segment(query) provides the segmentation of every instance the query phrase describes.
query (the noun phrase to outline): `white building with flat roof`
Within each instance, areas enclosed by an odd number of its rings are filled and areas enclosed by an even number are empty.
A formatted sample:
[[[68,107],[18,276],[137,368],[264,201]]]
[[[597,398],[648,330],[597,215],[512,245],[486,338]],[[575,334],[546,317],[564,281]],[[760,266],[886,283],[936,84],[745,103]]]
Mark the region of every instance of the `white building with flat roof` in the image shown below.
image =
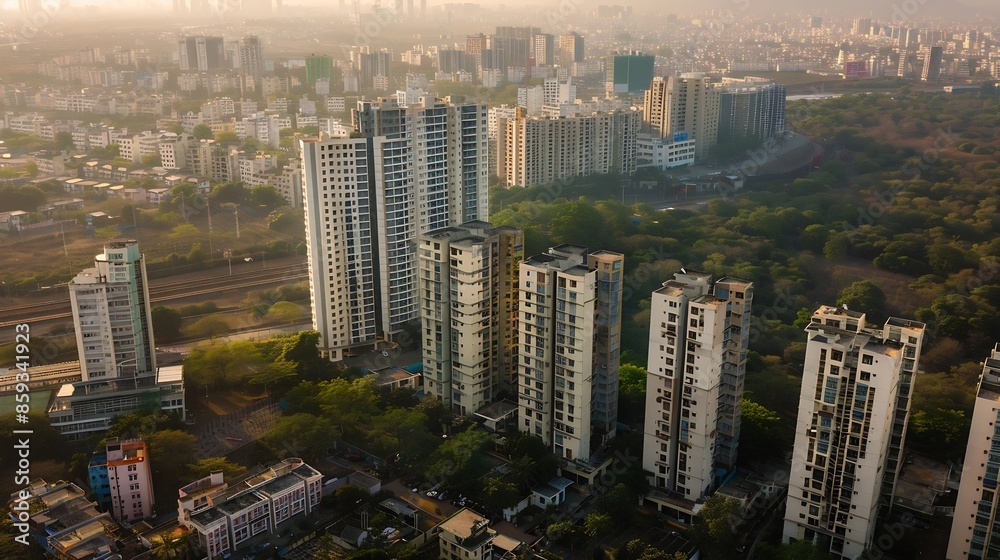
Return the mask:
[[[134,522],[153,516],[154,496],[152,482],[152,469],[146,443],[140,439],[119,440],[119,438],[109,438],[105,443],[106,461],[105,468],[107,469],[113,516],[119,521]]]
[[[492,556],[492,542],[497,535],[496,531],[489,528],[489,520],[472,510],[464,507],[442,522],[438,527],[440,531],[440,559],[445,560],[489,560]]]
[[[616,173],[631,175],[636,169],[636,142],[641,120],[641,112],[626,110],[556,118],[527,117],[519,110],[515,118],[502,119],[499,125],[497,174],[510,186],[530,186],[548,184],[556,181],[599,174]]]
[[[175,410],[184,418],[184,404],[182,366],[157,368],[145,261],[135,240],[111,241],[96,258],[94,268],[85,269],[68,283],[81,371],[81,382],[62,386],[48,411],[53,426],[69,437],[75,438],[106,429],[115,415],[145,407]]]
[[[702,500],[716,490],[736,466],[753,290],[752,282],[727,277],[714,282],[712,274],[688,269],[683,269],[652,293],[643,453],[643,469],[652,473],[652,487],[683,502]],[[672,506],[670,501],[657,502],[661,510]],[[679,513],[692,514],[690,507]]]
[[[620,362],[621,301],[623,276],[623,255],[606,251],[591,252],[585,247],[565,244],[550,248],[548,252],[525,259],[519,267],[519,319],[518,330],[520,359],[518,365],[519,431],[540,436],[556,455],[567,460],[590,460],[592,453],[592,438],[601,443],[614,436],[617,419],[618,373]]]
[[[834,557],[847,560],[859,559],[872,545],[879,517],[888,512],[892,502],[891,488],[895,485],[908,415],[913,376],[918,364],[924,328],[924,324],[890,317],[882,330],[867,328],[865,313],[822,305],[813,315],[806,329],[807,342],[784,524],[783,542],[805,540],[817,543],[822,551],[829,551]]]
[[[360,102],[353,119],[361,137],[312,138],[299,141],[303,158],[304,198],[314,326],[321,336],[320,349],[326,357],[338,362],[349,347],[370,346],[400,334],[404,326],[419,319],[417,284],[417,238],[422,233],[468,221],[485,219],[488,214],[488,189],[485,105],[427,99],[416,105],[400,107],[390,100]]]
[[[318,508],[322,495],[322,474],[298,458],[288,458],[258,474],[233,484],[224,493],[214,498],[214,505],[190,514],[185,523],[196,536],[200,547],[209,560],[227,557],[244,546],[255,535],[277,533],[287,521],[300,514],[309,515]]]
[[[947,551],[947,560],[982,560],[1000,555],[1000,532],[993,521],[997,517],[1000,501],[997,485],[1000,478],[1000,344],[997,344],[985,362],[979,382],[965,456]]]
[[[468,222],[460,225],[433,230],[421,236],[419,242],[419,285],[425,391],[436,396],[456,414],[470,415],[493,402],[502,390],[514,388],[513,374],[517,360],[518,264],[523,257],[522,231],[508,227],[495,227],[485,222]]]

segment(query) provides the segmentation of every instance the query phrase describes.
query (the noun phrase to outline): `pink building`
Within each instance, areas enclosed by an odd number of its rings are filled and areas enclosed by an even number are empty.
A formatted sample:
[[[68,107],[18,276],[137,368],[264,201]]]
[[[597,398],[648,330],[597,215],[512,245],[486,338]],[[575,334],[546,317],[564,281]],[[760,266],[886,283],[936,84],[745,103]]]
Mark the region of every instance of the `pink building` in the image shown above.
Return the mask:
[[[140,439],[120,440],[111,437],[106,443],[107,467],[113,517],[119,521],[138,521],[151,516],[154,500],[149,459],[146,444]]]

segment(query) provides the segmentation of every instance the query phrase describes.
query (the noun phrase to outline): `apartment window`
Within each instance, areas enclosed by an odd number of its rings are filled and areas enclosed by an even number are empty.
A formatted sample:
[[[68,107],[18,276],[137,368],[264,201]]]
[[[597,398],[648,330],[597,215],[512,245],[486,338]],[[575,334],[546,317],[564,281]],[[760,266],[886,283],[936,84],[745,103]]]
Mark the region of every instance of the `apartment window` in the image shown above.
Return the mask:
[[[836,402],[838,383],[839,379],[830,377],[831,378],[827,378],[826,387],[824,393],[824,402],[830,404],[835,404]]]

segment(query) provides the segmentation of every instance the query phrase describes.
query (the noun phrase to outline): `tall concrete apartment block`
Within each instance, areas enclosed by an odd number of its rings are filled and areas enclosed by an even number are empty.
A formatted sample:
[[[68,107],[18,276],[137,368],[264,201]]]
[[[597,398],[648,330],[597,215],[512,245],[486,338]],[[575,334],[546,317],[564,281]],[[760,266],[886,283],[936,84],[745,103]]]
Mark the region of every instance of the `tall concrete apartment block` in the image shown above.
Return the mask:
[[[514,386],[514,370],[517,359],[518,264],[523,258],[522,231],[508,227],[494,227],[488,223],[476,221],[430,231],[419,238],[419,285],[425,391],[436,396],[456,414],[468,415],[493,402],[502,391],[510,392]]]
[[[515,119],[501,119],[498,128],[498,156],[503,158],[497,165],[497,172],[508,186],[533,186],[571,178],[610,173],[632,174],[636,171],[637,137],[641,123],[641,114],[636,110],[624,110],[558,118],[525,117],[523,110],[518,110]]]
[[[752,282],[726,277],[713,283],[712,274],[684,269],[652,294],[643,455],[643,468],[653,474],[653,488],[688,502],[701,499],[716,489],[736,465],[751,311],[754,291]]]
[[[841,308],[822,306],[814,313],[806,330],[808,337],[784,525],[783,541],[804,540],[815,542],[838,558],[857,559],[871,546],[878,517],[887,513],[891,504],[891,489],[895,483],[908,413],[913,374],[917,369],[925,324],[891,317],[881,330],[865,327],[865,314]]]
[[[82,271],[68,284],[83,382],[117,378],[130,378],[156,370],[155,346],[151,326],[151,312],[145,261],[136,241],[110,241],[103,253],[96,256],[94,267]]]
[[[359,103],[353,119],[361,137],[307,139],[300,142],[303,154],[303,189],[314,328],[320,333],[320,352],[338,362],[348,348],[372,345],[382,338],[390,339],[407,324],[419,318],[417,286],[417,240],[422,233],[468,221],[486,219],[488,212],[486,109],[484,105],[442,102],[426,99],[419,105],[400,107],[389,101]]]
[[[264,74],[264,63],[263,50],[261,40],[256,36],[252,35],[243,38],[240,50],[240,67],[244,82],[252,84],[250,88],[254,91],[259,91],[261,84],[261,79]]]
[[[710,77],[701,73],[684,73],[677,77],[654,77],[645,94],[643,114],[643,128],[662,138],[673,138],[675,134],[686,133],[696,141],[696,160],[701,161],[705,159],[718,141],[720,112],[721,90],[712,83]]]
[[[563,67],[574,70],[574,64],[584,62],[584,37],[574,32],[567,35],[563,35],[559,36],[559,53],[558,64]]]
[[[518,368],[519,428],[523,432],[540,436],[556,455],[568,460],[589,460],[594,450],[614,435],[617,415],[618,377],[620,349],[623,255],[606,251],[589,252],[587,248],[573,245],[560,245],[522,261],[519,272],[519,319],[520,359]]]
[[[984,364],[975,402],[972,420],[947,552],[946,560],[981,560],[1000,557],[1000,532],[994,522],[1000,509],[998,486],[1000,478],[1000,344],[997,344]]]
[[[181,71],[202,72],[225,69],[226,64],[224,39],[220,37],[206,36],[192,36],[178,40],[178,58]]]
[[[135,240],[109,242],[103,253],[96,256],[94,267],[83,270],[68,284],[81,372],[81,381],[61,386],[48,410],[51,424],[68,438],[78,439],[106,429],[115,415],[141,408],[157,408],[178,413],[183,420],[185,413],[182,365],[157,367],[145,261]]]
[[[762,140],[768,140],[785,129],[786,97],[786,86],[772,83],[737,82],[731,81],[722,86],[720,106],[718,141],[729,142],[753,137]]]

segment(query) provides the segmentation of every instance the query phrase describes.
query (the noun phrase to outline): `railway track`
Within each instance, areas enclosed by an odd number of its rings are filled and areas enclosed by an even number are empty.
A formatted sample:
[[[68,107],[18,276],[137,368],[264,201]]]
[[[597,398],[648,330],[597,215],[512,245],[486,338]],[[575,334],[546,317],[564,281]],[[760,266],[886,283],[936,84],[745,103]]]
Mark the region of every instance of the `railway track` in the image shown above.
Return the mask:
[[[301,281],[307,278],[307,266],[302,263],[246,272],[236,274],[203,279],[168,282],[151,281],[150,290],[150,301],[155,304],[188,297],[270,285],[279,282],[285,283]],[[65,298],[20,306],[0,309],[0,327],[5,327],[28,321],[36,322],[61,319],[71,317],[68,293]]]

